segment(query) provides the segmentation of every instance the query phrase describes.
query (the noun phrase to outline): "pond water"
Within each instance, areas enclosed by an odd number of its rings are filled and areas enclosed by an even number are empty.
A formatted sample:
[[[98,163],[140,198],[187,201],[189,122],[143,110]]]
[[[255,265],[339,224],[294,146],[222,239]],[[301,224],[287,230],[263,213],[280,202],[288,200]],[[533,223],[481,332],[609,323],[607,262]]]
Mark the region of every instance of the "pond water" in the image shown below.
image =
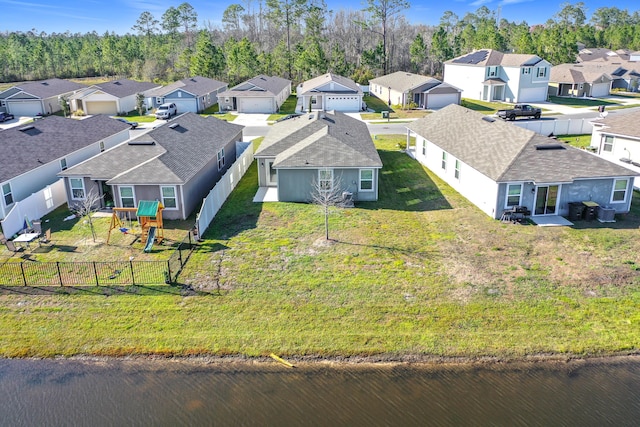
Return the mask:
[[[0,360],[0,425],[7,426],[166,426],[188,425],[369,426],[552,426],[637,426],[640,422],[640,360],[628,360],[611,362],[587,362],[454,366],[437,365],[359,366],[334,367],[322,364],[289,369],[276,364],[211,364],[189,362],[120,360],[92,361],[66,360]]]

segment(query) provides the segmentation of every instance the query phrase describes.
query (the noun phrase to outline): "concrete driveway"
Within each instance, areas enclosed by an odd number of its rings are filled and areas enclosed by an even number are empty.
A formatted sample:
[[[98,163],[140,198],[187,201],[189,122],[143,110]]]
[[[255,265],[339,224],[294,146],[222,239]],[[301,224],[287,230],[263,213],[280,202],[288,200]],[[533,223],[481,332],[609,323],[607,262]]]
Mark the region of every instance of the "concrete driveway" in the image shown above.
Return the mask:
[[[9,128],[19,126],[34,119],[34,117],[24,116],[16,118],[3,122],[0,123],[0,130],[8,129]]]

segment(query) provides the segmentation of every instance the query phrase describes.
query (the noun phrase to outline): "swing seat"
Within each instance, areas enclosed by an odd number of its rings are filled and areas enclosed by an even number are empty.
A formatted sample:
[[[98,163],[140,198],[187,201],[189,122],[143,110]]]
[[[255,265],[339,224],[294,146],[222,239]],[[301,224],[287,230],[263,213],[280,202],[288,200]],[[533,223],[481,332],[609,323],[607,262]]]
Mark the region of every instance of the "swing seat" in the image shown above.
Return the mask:
[[[118,229],[124,234],[128,234],[129,229],[127,228],[121,227],[123,228]]]

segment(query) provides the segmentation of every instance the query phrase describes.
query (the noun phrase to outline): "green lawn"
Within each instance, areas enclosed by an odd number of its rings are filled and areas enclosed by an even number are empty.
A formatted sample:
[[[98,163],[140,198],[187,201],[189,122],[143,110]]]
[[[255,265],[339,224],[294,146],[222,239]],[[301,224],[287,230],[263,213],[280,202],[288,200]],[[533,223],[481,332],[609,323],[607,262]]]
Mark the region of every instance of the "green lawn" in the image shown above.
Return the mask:
[[[280,118],[281,118],[290,114],[294,114],[297,103],[297,96],[293,94],[288,97],[288,98],[283,104],[280,108],[279,113],[273,114],[270,115],[267,120],[270,121],[275,121]]]
[[[590,146],[591,138],[592,134],[585,134],[581,135],[558,135],[556,139],[567,142],[571,145],[578,148],[585,148]]]
[[[492,114],[496,113],[499,109],[508,109],[512,108],[513,104],[502,103],[498,102],[490,102],[468,99],[463,97],[461,105],[472,110],[478,111],[485,114]]]
[[[583,222],[571,227],[542,227],[502,223],[490,218],[398,149],[407,137],[379,135],[375,140],[384,165],[380,175],[380,201],[356,204],[356,208],[336,210],[330,217],[330,241],[324,240],[323,216],[315,205],[292,203],[252,203],[257,187],[257,169],[254,163],[221,210],[180,278],[189,296],[180,296],[175,287],[134,289],[105,296],[103,290],[65,295],[46,293],[30,295],[0,289],[0,356],[113,355],[148,354],[173,355],[269,355],[338,357],[352,355],[383,355],[393,358],[416,356],[497,356],[505,359],[539,354],[586,355],[637,352],[640,348],[640,241],[636,238],[640,220],[640,200],[636,194],[632,212],[613,223]]]
[[[614,106],[619,104],[605,100],[589,99],[573,97],[567,97],[549,96],[549,101],[556,104],[569,106],[576,108],[593,107],[597,107],[602,105],[609,106]]]

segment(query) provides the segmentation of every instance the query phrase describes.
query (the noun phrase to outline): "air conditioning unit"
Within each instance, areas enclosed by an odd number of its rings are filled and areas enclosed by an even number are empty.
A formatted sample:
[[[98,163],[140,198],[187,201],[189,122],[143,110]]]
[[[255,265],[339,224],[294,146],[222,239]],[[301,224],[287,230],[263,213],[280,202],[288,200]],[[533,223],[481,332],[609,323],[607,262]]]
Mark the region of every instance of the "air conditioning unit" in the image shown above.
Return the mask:
[[[616,210],[613,208],[606,206],[600,206],[598,209],[597,214],[597,218],[599,222],[615,222],[615,214]]]

